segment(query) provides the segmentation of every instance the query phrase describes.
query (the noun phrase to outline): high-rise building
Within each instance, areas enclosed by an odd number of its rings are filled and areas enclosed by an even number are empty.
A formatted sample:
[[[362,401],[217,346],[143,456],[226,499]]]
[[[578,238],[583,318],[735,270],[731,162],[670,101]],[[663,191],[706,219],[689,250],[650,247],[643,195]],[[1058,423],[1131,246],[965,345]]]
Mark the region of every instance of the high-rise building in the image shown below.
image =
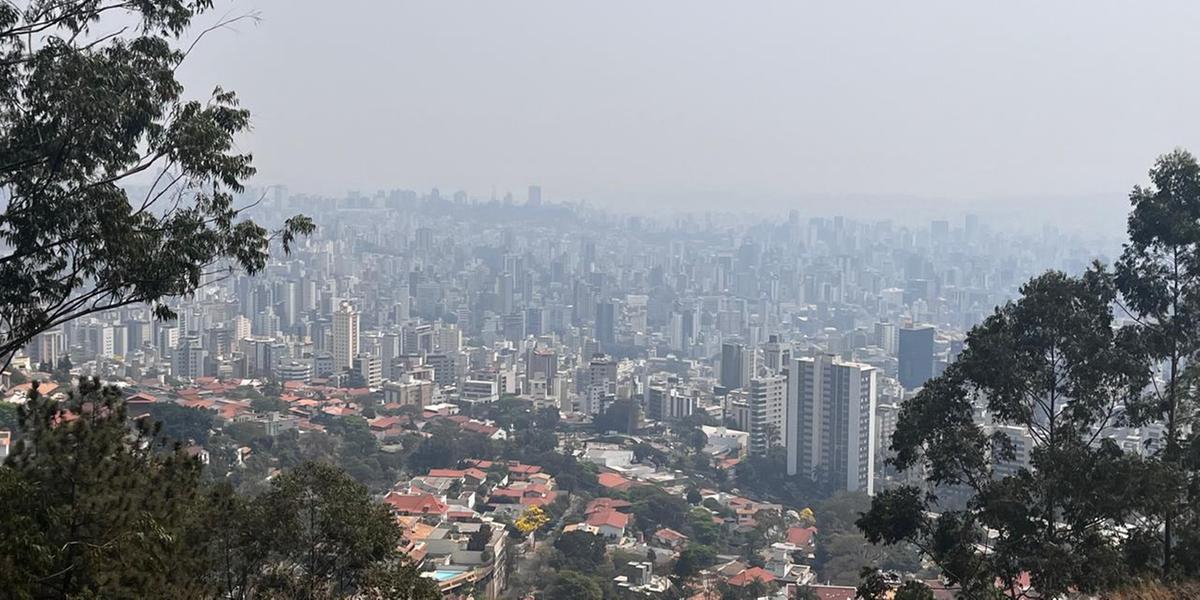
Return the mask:
[[[605,351],[610,350],[615,343],[616,319],[616,306],[614,302],[608,301],[597,303],[595,319],[595,337]]]
[[[697,399],[689,395],[679,388],[679,379],[674,375],[663,373],[657,373],[648,377],[645,387],[643,401],[646,418],[655,421],[673,422],[686,418],[694,413],[697,408]]]
[[[743,344],[738,342],[725,342],[722,347],[719,384],[727,390],[741,389],[748,384],[754,373],[754,351]]]
[[[787,471],[790,475],[805,474],[826,481],[840,489],[873,493],[877,389],[875,369],[866,364],[843,362],[830,354],[816,357],[795,359],[789,369],[786,420]]]
[[[194,379],[205,375],[204,363],[207,354],[203,347],[200,335],[188,335],[179,340],[179,344],[175,349],[172,356],[172,375],[177,378],[184,379]]]
[[[434,380],[437,385],[442,387],[456,385],[458,379],[453,355],[446,353],[430,353],[425,356],[424,360],[424,364],[432,369],[434,374]]]
[[[527,205],[531,207],[540,207],[542,203],[542,191],[540,186],[536,185],[532,185],[528,187]]]
[[[899,380],[902,386],[907,389],[914,389],[922,386],[934,375],[934,339],[935,331],[933,327],[925,326],[924,327],[904,328],[900,329],[899,334],[898,354]]]
[[[788,379],[781,375],[771,375],[763,377],[751,379],[748,388],[748,402],[750,414],[749,430],[750,436],[750,452],[759,456],[764,456],[772,446],[783,444],[786,422]]]
[[[528,352],[525,376],[525,387],[528,388],[530,380],[540,378],[546,381],[548,387],[552,388],[557,377],[557,354],[549,349],[536,348]]]
[[[587,384],[583,400],[582,411],[592,415],[596,415],[604,411],[615,397],[617,378],[617,362],[605,354],[594,354],[588,365],[587,378]]]
[[[875,324],[875,330],[873,343],[889,354],[895,355],[898,351],[898,328],[895,324],[886,322],[879,322]]]
[[[333,315],[332,338],[333,336],[332,353],[335,373],[339,373],[351,367],[355,356],[359,353],[359,313],[349,302],[342,302]]]
[[[771,374],[782,374],[790,364],[791,356],[791,343],[781,342],[779,336],[775,334],[768,335],[768,341],[763,346],[763,365]]]
[[[361,353],[355,356],[353,364],[353,370],[359,374],[367,387],[378,387],[382,382],[382,366],[380,358],[374,355],[365,353]]]

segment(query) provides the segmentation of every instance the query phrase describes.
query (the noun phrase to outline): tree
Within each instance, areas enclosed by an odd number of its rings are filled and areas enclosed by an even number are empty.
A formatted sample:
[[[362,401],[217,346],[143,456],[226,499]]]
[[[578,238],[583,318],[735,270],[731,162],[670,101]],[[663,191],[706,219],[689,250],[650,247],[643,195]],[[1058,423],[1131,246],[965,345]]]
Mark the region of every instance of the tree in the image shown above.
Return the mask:
[[[604,561],[606,554],[606,544],[603,537],[586,531],[570,531],[559,536],[554,545],[561,555],[562,568],[584,572],[594,572]]]
[[[803,585],[796,588],[794,600],[820,600],[820,595],[811,587],[807,585]]]
[[[682,431],[681,438],[693,452],[698,453],[702,451],[708,442],[707,436],[701,428],[690,428]]]
[[[479,530],[475,532],[469,537],[467,549],[470,551],[482,551],[486,549],[491,540],[492,534],[491,526],[487,524],[482,524]]]
[[[638,528],[646,533],[651,533],[662,527],[666,527],[674,529],[684,529],[690,507],[685,500],[654,486],[638,486],[628,491],[629,499],[633,505],[631,510],[637,521]]]
[[[7,250],[0,260],[0,306],[6,307],[0,330],[0,356],[10,357],[39,333],[81,316],[134,304],[150,304],[159,318],[173,317],[168,300],[192,292],[213,276],[237,267],[253,274],[265,267],[270,242],[277,238],[287,253],[297,237],[313,231],[311,220],[295,216],[273,233],[243,216],[247,207],[234,205],[246,179],[255,173],[250,155],[237,153],[234,138],[249,126],[249,117],[233,93],[217,88],[206,101],[187,100],[175,73],[191,49],[179,43],[194,17],[211,7],[211,2],[174,0],[132,3],[100,0],[36,1],[21,8],[12,3],[0,5],[0,102],[0,184],[7,201],[0,218],[0,238]],[[152,177],[152,185],[132,196],[123,185],[143,173]],[[118,9],[131,17],[109,17]]]
[[[1138,462],[1104,437],[1124,405],[1145,385],[1145,365],[1128,336],[1113,329],[1110,307],[1116,294],[1111,277],[1096,267],[1078,278],[1051,271],[1023,285],[1019,299],[1004,306],[969,333],[965,352],[943,375],[931,381],[902,408],[892,446],[895,466],[903,470],[922,464],[933,492],[909,486],[879,493],[858,524],[872,542],[915,544],[940,567],[943,575],[970,594],[988,594],[998,580],[1004,589],[1015,589],[1022,573],[1029,573],[1039,593],[1054,597],[1070,590],[1089,593],[1107,589],[1121,580],[1126,566],[1119,540],[1105,533],[1104,526],[1125,522],[1140,500],[1130,480],[1140,480]],[[940,502],[938,490],[944,495],[952,489],[966,492],[965,506]],[[985,406],[991,422],[982,424],[975,419],[976,403]],[[1018,443],[1029,453],[1028,467],[1015,459]]]
[[[1136,563],[1170,577],[1179,572],[1194,576],[1200,573],[1200,536],[1195,533],[1200,517],[1195,501],[1189,500],[1189,487],[1195,487],[1200,466],[1192,450],[1197,440],[1195,429],[1186,425],[1195,421],[1199,409],[1194,358],[1200,347],[1200,166],[1193,155],[1181,149],[1159,157],[1149,172],[1150,186],[1136,186],[1130,195],[1132,210],[1128,220],[1128,239],[1115,270],[1124,310],[1136,321],[1132,329],[1150,359],[1160,368],[1166,385],[1153,387],[1148,394],[1127,404],[1130,418],[1135,426],[1159,421],[1166,427],[1164,443],[1156,451],[1154,481],[1159,482],[1153,504],[1144,508],[1155,517],[1162,534],[1157,534],[1159,548],[1137,553]]]
[[[922,582],[913,580],[908,580],[896,590],[893,600],[935,600],[935,596],[932,590]]]
[[[19,412],[17,404],[5,402],[0,402],[0,430],[11,431],[15,430],[19,424]]]
[[[594,580],[578,572],[569,570],[560,572],[550,584],[544,590],[543,597],[549,600],[601,600],[605,597],[601,586]]]
[[[262,414],[273,412],[286,413],[289,405],[278,397],[272,397],[262,396],[264,397],[254,398],[251,401],[251,408],[256,412]]]
[[[203,593],[202,563],[191,543],[201,531],[193,519],[200,488],[200,464],[163,440],[150,422],[138,420],[132,430],[127,428],[124,405],[119,390],[83,379],[62,405],[38,394],[36,385],[20,416],[20,434],[4,467],[0,467],[0,539],[0,588],[15,597],[193,597]]]
[[[58,363],[51,375],[53,381],[57,383],[66,385],[71,383],[73,365],[68,355],[64,355]]]
[[[712,547],[694,544],[690,544],[681,552],[674,569],[675,574],[685,578],[697,575],[702,570],[716,563],[717,557],[716,552]]]
[[[262,584],[265,588],[300,589],[315,592],[325,590],[341,596],[357,589],[372,568],[396,559],[396,548],[400,540],[400,532],[386,506],[372,501],[367,488],[333,466],[314,463],[307,463],[272,480],[271,489],[255,501],[266,520],[256,523],[258,535],[271,542],[272,552],[268,562],[271,571],[296,575],[291,581],[301,584],[296,588],[290,583],[282,585],[269,579]]]
[[[691,509],[688,514],[688,528],[691,533],[692,538],[699,544],[712,546],[717,544],[720,540],[721,532],[721,526],[713,521],[713,514],[705,508],[699,507]]]
[[[202,445],[207,443],[214,423],[214,418],[212,413],[202,409],[186,407],[172,402],[150,404],[147,409],[151,418],[160,424],[162,434],[173,440],[185,443],[193,442]]]
[[[543,509],[533,504],[523,512],[514,522],[515,527],[523,534],[527,536],[535,532],[550,523],[550,518]]]

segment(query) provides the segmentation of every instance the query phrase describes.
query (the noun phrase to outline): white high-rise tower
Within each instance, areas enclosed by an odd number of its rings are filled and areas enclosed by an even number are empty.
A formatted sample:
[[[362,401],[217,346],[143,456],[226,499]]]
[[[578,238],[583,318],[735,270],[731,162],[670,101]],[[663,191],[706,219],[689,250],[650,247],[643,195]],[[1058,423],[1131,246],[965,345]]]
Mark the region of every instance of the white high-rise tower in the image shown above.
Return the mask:
[[[877,390],[875,368],[864,364],[843,362],[831,355],[794,359],[788,375],[788,404],[786,415],[787,472],[791,475],[801,473],[831,482],[840,489],[873,493]]]
[[[348,302],[342,302],[333,316],[332,336],[333,340],[332,349],[334,372],[339,373],[352,366],[354,358],[359,352],[359,315],[356,309]]]

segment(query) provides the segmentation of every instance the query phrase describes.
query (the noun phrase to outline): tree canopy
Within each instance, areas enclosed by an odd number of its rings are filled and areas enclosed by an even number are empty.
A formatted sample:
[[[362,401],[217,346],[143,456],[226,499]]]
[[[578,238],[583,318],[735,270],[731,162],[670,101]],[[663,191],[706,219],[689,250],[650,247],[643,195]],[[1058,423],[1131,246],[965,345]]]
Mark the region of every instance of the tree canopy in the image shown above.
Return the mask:
[[[1113,271],[1098,263],[1079,276],[1050,271],[1024,284],[1019,298],[1001,307],[968,334],[965,350],[955,363],[902,406],[891,447],[897,469],[921,472],[927,485],[906,485],[880,493],[857,524],[873,542],[915,544],[938,565],[944,577],[970,595],[985,597],[1000,588],[1012,593],[1027,573],[1039,595],[1056,596],[1067,592],[1104,593],[1150,577],[1169,580],[1200,575],[1200,507],[1194,490],[1200,474],[1200,437],[1190,424],[1199,416],[1193,362],[1200,348],[1200,166],[1192,155],[1180,149],[1159,158],[1150,172],[1151,185],[1133,188],[1128,241]],[[1123,447],[1114,440],[1115,427],[1140,426],[1149,434],[1140,448]]]
[[[294,216],[274,232],[244,217],[246,205],[235,205],[247,179],[255,173],[251,155],[237,152],[235,138],[250,125],[250,117],[233,92],[218,88],[204,98],[188,98],[175,73],[193,47],[180,41],[196,16],[212,8],[212,1],[157,0],[133,3],[116,0],[38,1],[0,4],[0,104],[0,190],[8,201],[0,216],[0,240],[6,248],[0,259],[0,305],[5,307],[0,325],[0,356],[10,356],[38,333],[84,315],[133,304],[149,303],[158,317],[173,316],[168,302],[237,267],[253,274],[265,267],[270,242],[276,238],[288,252],[297,237],[313,231],[310,219]],[[146,177],[151,184],[132,193],[128,184]]]
[[[398,551],[399,532],[386,506],[373,501],[367,489],[333,466],[305,462],[272,479],[268,489],[252,497],[236,494],[229,482],[207,483],[201,477],[202,464],[166,437],[153,419],[128,419],[120,392],[86,379],[61,404],[34,392],[21,410],[18,437],[4,466],[0,466],[0,538],[0,588],[16,598],[114,597],[262,598],[267,597],[329,598],[366,597],[430,599],[440,597],[435,583],[420,576]]]

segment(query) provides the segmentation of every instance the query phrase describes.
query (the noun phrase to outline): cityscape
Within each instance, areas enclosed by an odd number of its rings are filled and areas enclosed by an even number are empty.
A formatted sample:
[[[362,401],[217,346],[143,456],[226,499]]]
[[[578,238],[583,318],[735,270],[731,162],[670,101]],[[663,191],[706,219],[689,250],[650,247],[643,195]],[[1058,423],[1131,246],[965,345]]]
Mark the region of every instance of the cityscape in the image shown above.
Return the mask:
[[[935,1],[885,7],[779,5],[735,7],[706,2],[574,4],[536,0],[492,4],[142,0],[0,1],[0,599],[159,598],[227,600],[1178,600],[1200,598],[1200,163],[1194,154],[1198,8],[1187,4],[981,7]]]

